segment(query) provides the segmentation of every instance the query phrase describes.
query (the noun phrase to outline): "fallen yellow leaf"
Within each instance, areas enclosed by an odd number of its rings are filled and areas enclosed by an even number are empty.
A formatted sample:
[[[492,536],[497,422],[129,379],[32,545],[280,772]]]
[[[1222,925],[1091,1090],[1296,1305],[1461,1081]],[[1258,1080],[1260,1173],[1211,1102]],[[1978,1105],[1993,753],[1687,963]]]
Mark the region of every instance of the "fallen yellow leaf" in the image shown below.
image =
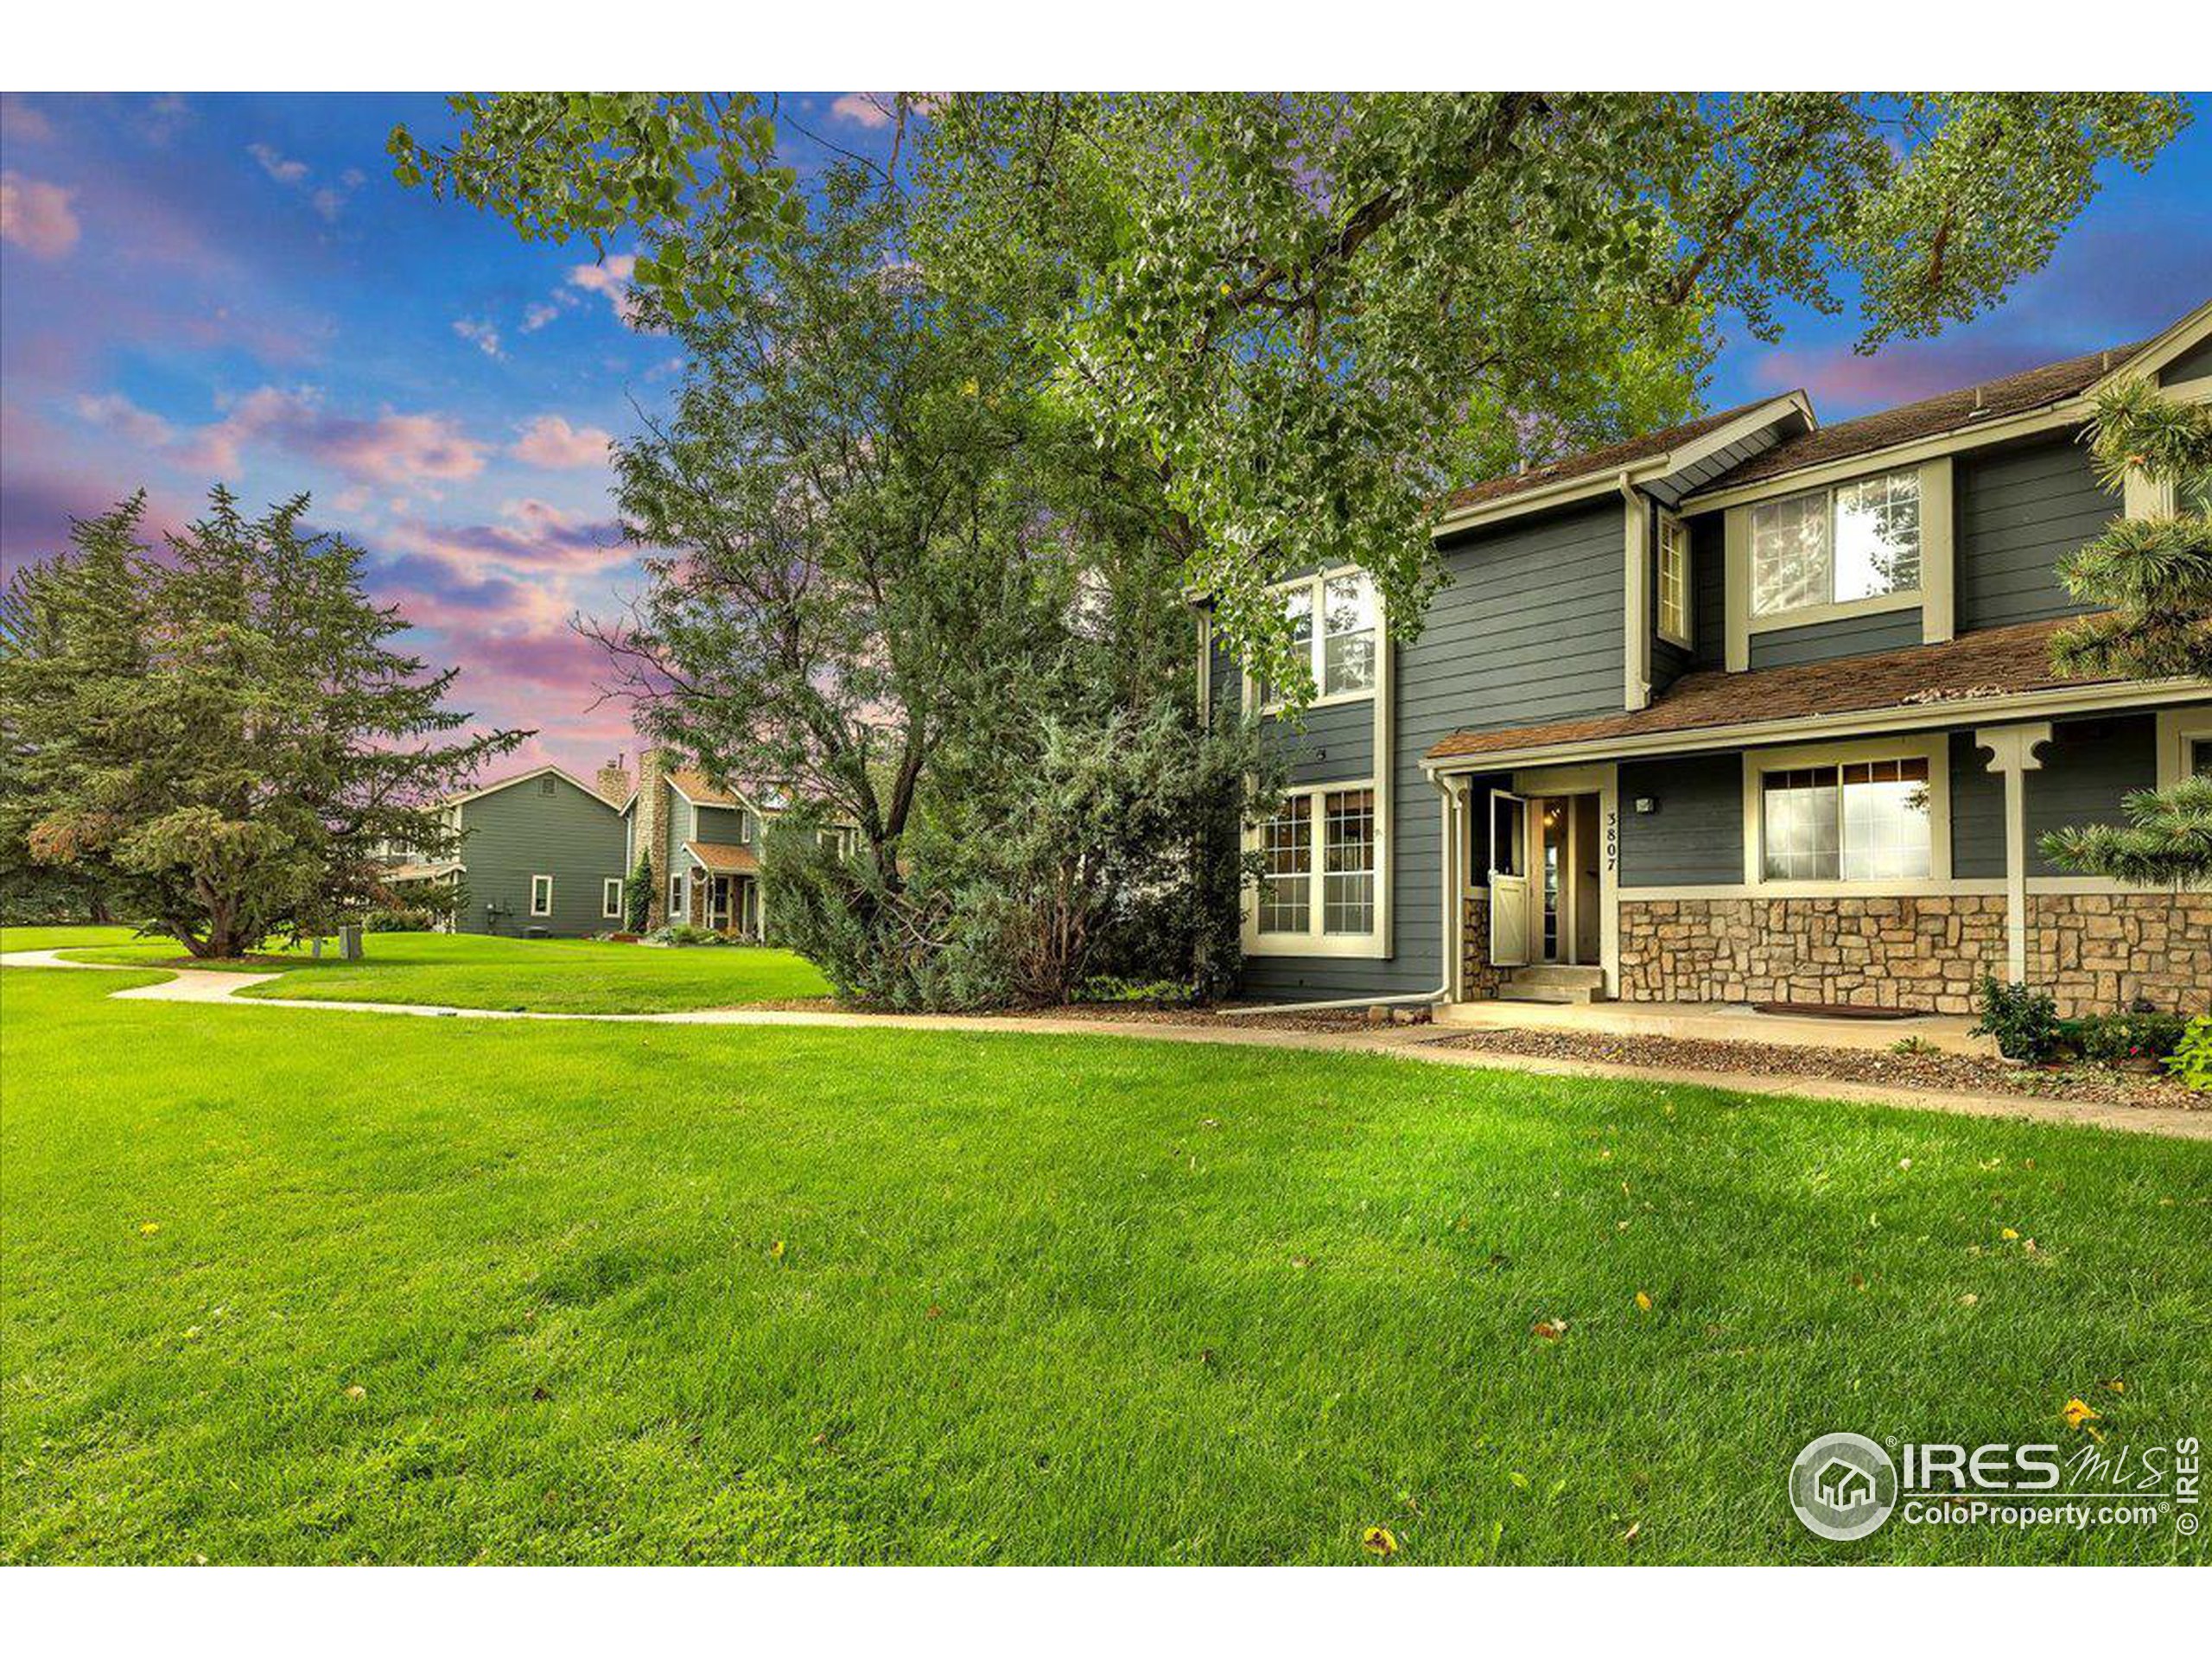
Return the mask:
[[[365,1398],[366,1391],[363,1385],[356,1384],[348,1387],[345,1391],[347,1398],[354,1400],[361,1400]]]
[[[1635,1296],[1635,1303],[1639,1309],[1645,1312],[1651,1311],[1654,1305],[1651,1298],[1645,1291],[1638,1290]]]
[[[149,1221],[143,1224],[139,1230],[141,1235],[149,1236],[158,1233],[160,1230],[160,1223]]]
[[[2010,1242],[2018,1240],[2020,1236],[2019,1233],[2014,1229],[2008,1226],[2000,1230],[2000,1238],[2005,1241]]]
[[[2062,1415],[2069,1427],[2079,1428],[2090,1421],[2100,1419],[2101,1414],[2079,1398],[2075,1397],[2069,1400],[2063,1409]]]
[[[1534,1334],[1545,1340],[1556,1340],[1564,1334],[1567,1327],[1564,1320],[1554,1319],[1547,1319],[1538,1321],[1532,1328]]]
[[[1386,1560],[1397,1553],[1400,1546],[1393,1533],[1388,1529],[1379,1526],[1370,1526],[1362,1535],[1362,1545],[1371,1554]]]
[[[768,1252],[773,1259],[780,1260],[785,1256],[786,1249],[785,1242],[779,1239],[772,1243]]]

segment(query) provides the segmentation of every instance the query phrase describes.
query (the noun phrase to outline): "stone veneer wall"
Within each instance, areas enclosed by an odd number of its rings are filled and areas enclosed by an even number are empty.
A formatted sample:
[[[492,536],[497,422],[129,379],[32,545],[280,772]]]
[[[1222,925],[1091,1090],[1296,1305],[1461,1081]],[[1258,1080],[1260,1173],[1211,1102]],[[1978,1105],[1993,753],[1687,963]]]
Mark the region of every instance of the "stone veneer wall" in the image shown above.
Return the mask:
[[[1936,897],[1623,900],[1620,909],[1619,995],[1626,1001],[1817,1001],[1970,1014],[1974,981],[1986,970],[2004,977],[2006,968],[2006,902],[2000,894]],[[2195,1013],[2212,1009],[2212,894],[2030,895],[2029,982],[2053,992],[2063,1017],[2111,1011],[2141,995],[2165,1010]]]
[[[1469,1001],[1493,997],[1509,971],[1494,967],[1490,959],[1489,903],[1487,891],[1467,893],[1464,896],[1462,938],[1463,997]]]

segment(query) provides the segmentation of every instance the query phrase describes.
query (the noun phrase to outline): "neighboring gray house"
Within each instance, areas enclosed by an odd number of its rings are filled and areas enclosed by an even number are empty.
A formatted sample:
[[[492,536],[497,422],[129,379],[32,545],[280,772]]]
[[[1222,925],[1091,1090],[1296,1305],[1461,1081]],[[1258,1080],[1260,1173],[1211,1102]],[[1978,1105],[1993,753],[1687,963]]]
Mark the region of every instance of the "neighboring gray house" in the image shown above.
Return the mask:
[[[2120,513],[2172,509],[2139,477],[2121,494],[2101,487],[2082,438],[2096,391],[2119,376],[2148,376],[2177,398],[2212,401],[2212,304],[2144,345],[2096,353],[1827,428],[1796,392],[1459,492],[1433,531],[1445,576],[1416,639],[1393,639],[1359,572],[1327,571],[1284,586],[1284,604],[1312,649],[1318,698],[1302,721],[1272,728],[1291,761],[1292,791],[1274,818],[1249,831],[1268,872],[1245,913],[1246,991],[1283,1001],[1433,996],[1859,1004],[1965,1012],[1980,972],[2042,984],[2073,1014],[2145,998],[2164,1008],[2212,1007],[2212,896],[2127,888],[2051,868],[2035,843],[2052,826],[2118,818],[2123,794],[2212,770],[2212,683],[2063,680],[2050,667],[2050,636],[2075,611],[2056,565]],[[1200,690],[1209,709],[1262,697],[1215,644],[1201,606]]]
[[[549,765],[450,798],[443,810],[461,839],[456,856],[434,864],[400,863],[390,871],[394,880],[456,883],[466,895],[452,922],[453,931],[513,935],[579,936],[620,929],[626,849],[625,822],[620,807],[557,766]]]

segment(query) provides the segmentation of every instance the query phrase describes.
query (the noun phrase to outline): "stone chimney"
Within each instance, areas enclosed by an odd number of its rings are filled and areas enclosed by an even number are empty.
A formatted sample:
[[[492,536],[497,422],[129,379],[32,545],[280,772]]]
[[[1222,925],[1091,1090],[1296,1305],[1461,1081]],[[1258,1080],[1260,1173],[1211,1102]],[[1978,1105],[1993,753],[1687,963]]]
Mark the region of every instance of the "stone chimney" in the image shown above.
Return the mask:
[[[635,852],[649,864],[652,878],[647,919],[647,928],[657,928],[667,922],[667,849],[665,845],[668,816],[668,794],[665,780],[667,752],[657,747],[648,747],[640,753],[638,795],[633,812]]]
[[[627,801],[633,784],[623,755],[619,754],[600,768],[595,777],[595,787],[601,797],[619,807]]]

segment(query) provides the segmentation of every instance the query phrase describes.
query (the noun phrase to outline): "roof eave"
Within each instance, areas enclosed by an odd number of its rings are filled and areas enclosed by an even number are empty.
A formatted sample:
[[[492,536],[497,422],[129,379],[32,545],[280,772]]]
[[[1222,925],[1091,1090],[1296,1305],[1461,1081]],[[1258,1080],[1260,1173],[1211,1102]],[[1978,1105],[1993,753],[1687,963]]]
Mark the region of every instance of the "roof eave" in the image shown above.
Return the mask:
[[[1580,474],[1447,512],[1430,528],[1433,540],[1485,524],[1614,493],[1621,488],[1664,478],[1794,412],[1806,421],[1808,429],[1818,429],[1818,417],[1806,393],[1796,389],[1751,407],[1732,421],[1672,449],[1621,467]]]
[[[1962,714],[1978,723],[1985,718],[2007,720],[2042,715],[2094,712],[2116,706],[2150,706],[2195,701],[2212,694],[2212,680],[2183,678],[2152,682],[2122,680],[2075,686],[2047,687],[1986,697],[1957,697],[1815,715],[1598,738],[1461,754],[1424,754],[1419,765],[1431,775],[1453,775],[1599,760],[1637,759],[1817,739],[1836,732],[1869,735],[1956,726]]]

